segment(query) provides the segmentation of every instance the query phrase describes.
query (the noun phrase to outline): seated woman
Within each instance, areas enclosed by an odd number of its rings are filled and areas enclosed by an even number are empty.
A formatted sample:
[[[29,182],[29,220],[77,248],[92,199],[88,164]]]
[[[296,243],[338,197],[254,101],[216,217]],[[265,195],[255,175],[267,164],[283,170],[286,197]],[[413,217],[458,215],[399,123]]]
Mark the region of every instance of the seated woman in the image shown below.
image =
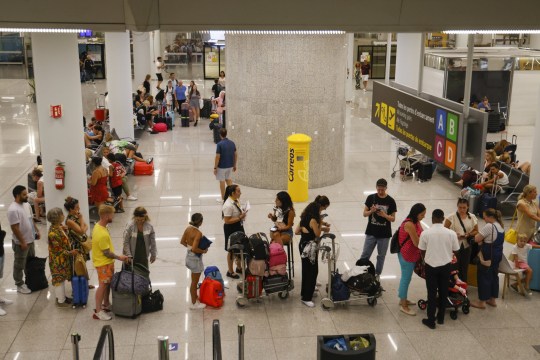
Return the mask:
[[[105,203],[109,197],[107,186],[108,174],[108,170],[102,166],[102,157],[92,157],[92,162],[95,167],[90,178],[88,182],[90,186],[90,196],[95,206],[99,209],[99,207]]]
[[[89,148],[102,143],[104,133],[102,127],[99,125],[95,125],[93,128],[93,134],[95,135],[90,135],[86,132],[84,133],[84,137],[85,147]]]
[[[268,213],[268,218],[272,220],[275,224],[271,231],[271,239],[276,242],[282,245],[287,244],[290,242],[293,236],[293,229],[295,213],[291,197],[287,192],[283,191],[277,193],[273,213]]]
[[[455,184],[462,187],[463,189],[472,185],[478,180],[477,173],[474,169],[470,169],[465,171],[459,181],[455,182]],[[497,161],[497,156],[494,150],[490,149],[491,150],[486,150],[485,154],[484,171],[484,176],[489,172],[489,168],[492,163]]]
[[[511,158],[509,154],[510,153],[504,152],[499,158],[500,161],[507,164],[511,165],[511,166],[520,170],[526,174],[530,176],[530,171],[531,163],[529,162],[524,162],[520,164],[519,165],[519,161],[515,162],[511,162]]]
[[[494,186],[498,186],[496,187],[495,192],[501,191],[503,186],[508,185],[509,181],[508,176],[504,172],[500,170],[500,166],[496,161],[490,165],[490,169],[486,176],[482,178],[482,182],[474,187],[487,192],[491,192]]]
[[[132,159],[137,161],[151,163],[153,160],[153,158],[146,159],[148,160],[143,159],[142,154],[136,152],[138,146],[126,140],[112,140],[107,144],[112,154],[124,154],[128,159]]]
[[[40,217],[45,217],[45,215],[41,214],[41,210],[40,205],[45,203],[44,192],[44,183],[43,174],[41,170],[36,167],[32,172],[32,177],[36,184],[37,188],[35,192],[33,191],[28,194],[28,198],[29,202],[34,208],[34,222],[41,223]]]

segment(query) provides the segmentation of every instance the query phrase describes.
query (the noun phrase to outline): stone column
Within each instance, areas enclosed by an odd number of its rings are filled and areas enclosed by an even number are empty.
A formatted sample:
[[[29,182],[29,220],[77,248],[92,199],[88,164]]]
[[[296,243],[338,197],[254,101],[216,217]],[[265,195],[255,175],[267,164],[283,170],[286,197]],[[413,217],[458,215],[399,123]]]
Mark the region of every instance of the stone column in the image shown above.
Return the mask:
[[[287,136],[294,133],[303,133],[312,137],[310,164],[310,189],[339,183],[344,177],[345,70],[347,41],[345,34],[228,34],[226,35],[227,51],[227,89],[226,94],[229,137],[236,143],[239,155],[238,170],[234,180],[241,184],[258,188],[287,189]]]
[[[105,45],[108,100],[109,117],[111,129],[116,129],[117,134],[122,138],[134,138],[132,96],[132,89],[130,46],[129,31],[123,32],[105,32]]]
[[[346,100],[348,102],[353,101],[355,81],[354,74],[355,69],[354,68],[355,60],[355,56],[357,49],[355,49],[354,38],[354,33],[346,33],[347,44],[347,49],[346,68],[347,72],[348,70],[346,81],[346,90],[345,88]]]
[[[133,48],[134,76],[134,93],[138,87],[144,80],[146,75],[154,72],[151,59],[151,53],[152,51],[150,41],[150,32],[132,32]]]
[[[538,34],[531,34],[529,35],[530,39],[529,47],[533,49],[540,49],[540,35]]]
[[[395,81],[400,84],[404,85],[418,91],[419,68],[420,56],[423,46],[421,33],[397,33],[396,65],[395,76]]]
[[[532,149],[531,166],[530,179],[529,183],[536,186],[538,188],[540,188],[540,141],[537,140],[540,139],[540,100],[538,107],[539,111],[537,111],[535,128],[534,129],[534,137],[535,141],[533,141]],[[538,98],[540,99],[540,95]]]
[[[455,47],[458,48],[467,48],[468,36],[468,34],[456,34]]]
[[[88,221],[88,204],[87,183],[83,135],[83,115],[80,76],[78,64],[77,34],[32,33],[32,48],[33,54],[40,141],[44,172],[44,189],[46,200],[46,208],[49,210],[55,207],[63,209],[64,199],[69,195],[79,200],[82,213]],[[65,162],[65,188],[61,190],[55,188],[55,170],[57,160]],[[62,117],[58,119],[51,118],[50,105],[62,105]]]

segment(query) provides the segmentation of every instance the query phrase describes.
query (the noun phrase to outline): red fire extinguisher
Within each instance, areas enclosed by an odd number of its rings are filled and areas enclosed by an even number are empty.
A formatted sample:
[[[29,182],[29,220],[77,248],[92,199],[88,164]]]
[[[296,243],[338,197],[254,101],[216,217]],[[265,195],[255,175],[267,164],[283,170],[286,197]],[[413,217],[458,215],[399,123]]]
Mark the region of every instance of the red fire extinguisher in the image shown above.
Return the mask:
[[[55,188],[60,190],[64,189],[65,185],[65,174],[64,163],[59,161],[57,161],[57,165],[55,168]]]

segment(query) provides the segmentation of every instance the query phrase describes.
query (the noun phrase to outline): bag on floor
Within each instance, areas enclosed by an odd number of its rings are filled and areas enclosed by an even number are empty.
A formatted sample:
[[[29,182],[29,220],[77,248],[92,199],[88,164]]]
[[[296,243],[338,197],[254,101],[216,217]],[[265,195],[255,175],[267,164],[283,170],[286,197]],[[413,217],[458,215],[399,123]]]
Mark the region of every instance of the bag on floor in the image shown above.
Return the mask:
[[[340,275],[337,271],[333,273],[332,274],[332,288],[331,286],[332,294],[332,300],[335,301],[344,301],[349,299],[350,295],[350,291],[349,289],[342,280],[341,277],[341,273]]]
[[[152,175],[154,171],[154,163],[152,162],[149,164],[145,162],[137,161],[135,161],[134,169],[133,171],[134,175],[138,176],[139,175]]]
[[[280,244],[276,242],[274,242],[269,245],[269,266],[272,267],[279,265],[286,264],[287,262],[287,255],[284,249],[283,245]]]
[[[269,257],[269,247],[267,238],[264,233],[258,233],[251,235],[248,239],[248,246],[247,251],[250,257],[256,260],[261,260],[268,261]]]
[[[212,279],[206,276],[200,287],[199,294],[199,301],[207,305],[215,308],[219,308],[223,305],[224,291],[222,284],[218,281]]]
[[[150,281],[147,277],[140,274],[133,270],[128,270],[123,266],[122,270],[114,274],[111,281],[111,288],[118,292],[123,293],[133,293],[139,295],[144,295],[148,293],[151,289]]]
[[[72,304],[74,307],[77,306],[86,307],[88,299],[89,294],[88,281],[86,277],[82,276],[72,276],[72,286],[73,300]]]
[[[266,271],[267,269],[266,262],[265,260],[261,260],[251,259],[248,264],[248,269],[250,274],[257,276],[265,276],[267,275]]]
[[[221,273],[218,267],[214,266],[209,266],[205,268],[204,273],[205,278],[207,277],[211,279],[219,281],[222,285],[223,289],[225,289],[224,281]]]
[[[130,293],[121,293],[112,289],[112,311],[114,315],[125,317],[129,317],[134,319],[141,314],[142,310],[142,303],[141,296],[136,294]]]
[[[148,294],[144,295],[141,299],[142,313],[149,313],[163,310],[164,297],[159,290],[153,291],[151,290]]]
[[[26,277],[25,282],[28,287],[32,292],[37,291],[48,288],[49,285],[45,273],[45,266],[47,258],[32,257],[28,257],[26,262],[25,273]]]
[[[168,128],[167,124],[165,123],[155,123],[153,129],[154,131],[159,132],[167,132]]]

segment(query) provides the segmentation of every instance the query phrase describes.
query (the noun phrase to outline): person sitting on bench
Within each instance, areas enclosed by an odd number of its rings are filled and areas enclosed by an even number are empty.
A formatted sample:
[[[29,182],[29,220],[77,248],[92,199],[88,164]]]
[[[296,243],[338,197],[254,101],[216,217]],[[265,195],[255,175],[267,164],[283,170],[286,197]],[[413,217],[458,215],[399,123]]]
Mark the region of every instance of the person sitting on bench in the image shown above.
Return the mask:
[[[45,203],[44,192],[44,184],[43,173],[41,169],[35,168],[32,172],[32,177],[36,184],[36,191],[31,191],[33,192],[28,193],[28,197],[29,203],[33,206],[34,210],[34,222],[41,223],[40,217],[45,217],[45,214],[41,214],[41,210],[40,205]]]

